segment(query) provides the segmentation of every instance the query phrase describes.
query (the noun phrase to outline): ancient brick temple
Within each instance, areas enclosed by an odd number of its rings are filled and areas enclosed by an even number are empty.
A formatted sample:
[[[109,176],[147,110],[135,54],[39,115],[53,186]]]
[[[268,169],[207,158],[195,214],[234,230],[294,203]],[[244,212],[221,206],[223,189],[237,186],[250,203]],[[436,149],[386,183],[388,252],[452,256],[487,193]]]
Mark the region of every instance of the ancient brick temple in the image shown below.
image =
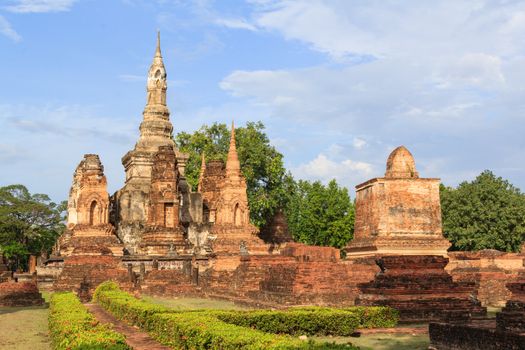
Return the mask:
[[[444,269],[448,263],[447,249],[451,245],[443,236],[442,231],[439,192],[439,179],[419,178],[413,156],[404,146],[400,146],[391,153],[387,161],[385,177],[372,179],[356,187],[356,208],[355,237],[345,249],[350,259],[374,259],[381,270],[372,281],[359,285],[360,292],[355,302],[362,305],[389,305],[399,310],[403,321],[437,320],[449,318],[458,319],[467,319],[473,316],[485,314],[485,310],[475,298],[475,285],[471,282],[454,282],[452,276]]]
[[[439,190],[440,179],[434,178],[420,178],[416,169],[413,156],[403,145],[393,151],[388,158],[385,176],[381,178],[375,178],[356,186],[356,218],[354,230],[354,239],[345,249],[349,256],[372,256],[378,254],[429,255],[447,255],[447,250],[450,246],[450,242],[444,238],[442,232]]]
[[[225,255],[268,254],[268,246],[257,236],[258,230],[249,222],[249,211],[245,180],[242,174],[236,150],[235,131],[233,124],[229,151],[226,164],[211,161],[207,166],[204,157],[198,192],[193,192],[183,176],[188,156],[177,149],[172,137],[173,127],[166,101],[167,76],[163,61],[158,37],[153,61],[148,74],[146,103],[140,128],[140,136],[133,150],[125,154],[122,161],[126,174],[124,187],[111,196],[107,193],[107,181],[98,155],[86,154],[75,171],[68,201],[68,217],[67,230],[60,239],[54,254],[48,261],[48,266],[63,269],[55,282],[55,289],[90,289],[104,279],[111,278],[135,284],[139,282],[134,274],[138,272],[141,280],[152,270],[171,270],[190,275],[199,270],[199,263],[205,267],[210,264],[207,257]],[[165,277],[176,281],[177,276]]]
[[[54,277],[54,290],[73,290],[86,299],[99,283],[108,279],[116,280],[124,288],[138,292],[166,295],[184,294],[227,298],[241,302],[276,307],[302,304],[335,305],[390,305],[400,309],[403,320],[465,319],[484,311],[475,300],[476,295],[489,298],[484,291],[476,293],[473,288],[484,289],[486,278],[481,278],[485,259],[479,262],[479,269],[470,268],[474,263],[466,258],[453,264],[454,277],[446,271],[448,242],[442,235],[438,179],[419,178],[412,155],[405,147],[398,147],[388,158],[385,177],[373,179],[357,186],[355,238],[345,249],[347,257],[343,259],[336,248],[310,246],[292,242],[283,213],[279,212],[260,233],[251,223],[246,184],[238,158],[233,123],[227,161],[206,161],[203,153],[198,189],[194,192],[187,182],[184,173],[188,156],[177,149],[172,137],[173,127],[166,101],[167,77],[158,40],[155,53],[148,75],[146,103],[137,144],[121,158],[126,175],[124,186],[112,195],[108,194],[104,170],[98,155],[86,154],[75,171],[69,197],[67,230],[60,239],[52,256],[36,271]],[[504,294],[502,286],[505,276],[518,273],[514,270],[508,273],[498,272],[499,293]],[[506,260],[514,263],[522,258],[513,256]]]

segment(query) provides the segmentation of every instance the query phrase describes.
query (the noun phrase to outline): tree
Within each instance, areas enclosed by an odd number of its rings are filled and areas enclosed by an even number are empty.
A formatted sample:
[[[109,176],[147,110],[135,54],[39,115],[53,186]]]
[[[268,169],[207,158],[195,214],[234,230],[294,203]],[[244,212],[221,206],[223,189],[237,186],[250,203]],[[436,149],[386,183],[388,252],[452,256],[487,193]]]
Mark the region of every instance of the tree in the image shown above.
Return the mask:
[[[46,194],[30,194],[26,187],[22,185],[11,185],[4,187],[0,187],[0,252],[8,259],[24,266],[27,264],[28,255],[38,255],[44,252],[49,252],[64,229],[64,219],[62,215],[66,208],[65,201],[59,205],[52,202]]]
[[[506,180],[496,176],[490,171],[486,170],[471,182],[463,182],[456,189],[441,185],[440,189],[444,235],[451,241],[454,250],[470,250],[493,249],[510,252],[518,251],[525,237],[525,196],[515,187]]]
[[[290,175],[286,171],[283,164],[283,156],[271,145],[267,136],[264,131],[264,125],[260,122],[248,122],[245,127],[236,127],[236,137],[237,149],[242,171],[247,183],[247,189],[251,220],[257,227],[262,227],[277,208],[285,206],[287,188],[292,182]],[[215,123],[210,126],[204,125],[192,134],[183,132],[176,135],[175,140],[180,150],[189,154],[190,157],[187,164],[185,175],[188,182],[195,191],[197,187],[201,163],[201,156],[204,152],[207,161],[217,159],[225,161],[229,147],[230,131],[226,124]]]
[[[332,180],[327,186],[322,185],[319,181],[311,182],[299,180],[290,194],[289,202],[286,211],[289,228],[293,236],[295,241],[313,245],[330,246],[340,248],[344,247],[353,237],[353,230],[355,213],[354,209],[354,205],[350,198],[348,191],[345,187],[339,187],[336,181]]]

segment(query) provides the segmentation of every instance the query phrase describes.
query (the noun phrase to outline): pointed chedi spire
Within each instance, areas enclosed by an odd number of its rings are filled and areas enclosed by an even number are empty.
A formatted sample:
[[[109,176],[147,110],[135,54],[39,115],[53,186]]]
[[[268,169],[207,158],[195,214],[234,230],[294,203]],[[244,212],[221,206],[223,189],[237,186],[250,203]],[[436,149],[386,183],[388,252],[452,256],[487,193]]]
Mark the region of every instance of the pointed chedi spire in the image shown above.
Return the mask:
[[[204,174],[206,170],[205,154],[203,150],[201,157],[201,165],[199,178],[198,185],[198,192],[201,192],[202,187],[204,178]]]
[[[147,105],[166,105],[167,76],[161,53],[160,42],[160,31],[157,34],[157,39],[156,48],[153,60],[148,75],[147,86],[148,96]]]
[[[232,125],[230,143],[229,149],[226,162],[226,177],[239,176],[240,174],[240,164],[236,148],[235,131],[234,123],[232,120]]]
[[[157,31],[157,42],[155,56],[153,57],[158,58],[156,57],[162,58],[160,46],[160,31]]]
[[[140,126],[140,138],[137,146],[142,149],[146,148],[149,151],[156,152],[159,146],[169,145],[173,145],[172,135],[173,127],[169,118],[170,114],[166,103],[167,77],[166,71],[161,53],[160,42],[160,32],[158,32],[155,52],[152,63],[149,70],[147,80],[147,98],[146,105],[143,112],[143,121]]]

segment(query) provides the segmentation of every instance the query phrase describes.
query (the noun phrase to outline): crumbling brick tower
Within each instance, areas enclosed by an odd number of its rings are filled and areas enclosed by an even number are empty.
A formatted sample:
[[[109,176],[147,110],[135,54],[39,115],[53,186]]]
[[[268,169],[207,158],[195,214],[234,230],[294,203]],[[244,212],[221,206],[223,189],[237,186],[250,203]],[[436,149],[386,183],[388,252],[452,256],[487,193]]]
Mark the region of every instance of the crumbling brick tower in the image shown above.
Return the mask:
[[[166,102],[167,76],[160,49],[160,37],[158,37],[155,54],[148,74],[147,85],[147,101],[143,113],[143,120],[140,126],[140,137],[134,148],[123,156],[122,161],[126,174],[125,186],[114,195],[114,214],[112,220],[117,227],[117,233],[124,243],[129,252],[133,254],[139,249],[143,228],[148,223],[148,211],[150,207],[150,195],[153,163],[155,154],[159,151],[159,147],[166,146],[171,147],[176,155],[178,171],[183,177],[188,155],[178,151],[172,138],[173,125],[170,120],[170,113]]]
[[[420,178],[416,169],[413,156],[403,145],[393,151],[388,158],[385,176],[381,178],[375,178],[356,186],[356,216],[354,232],[354,238],[345,249],[349,256],[369,256],[377,254],[432,255],[439,255],[446,256],[451,243],[443,237],[442,230],[439,191],[440,178]]]
[[[205,215],[212,224],[211,232],[214,253],[235,255],[244,254],[268,254],[268,247],[257,235],[258,231],[256,227],[251,224],[249,219],[250,213],[249,211],[246,182],[242,174],[236,148],[235,129],[232,122],[230,144],[225,167],[222,162],[214,161],[207,165],[203,163],[201,170],[203,174],[200,179],[198,190],[202,191]]]
[[[75,172],[68,202],[68,220],[66,232],[61,236],[57,253],[64,257],[64,268],[55,283],[55,290],[75,290],[87,297],[98,284],[108,279],[126,280],[126,271],[120,268],[120,258],[123,254],[123,245],[116,235],[114,227],[109,223],[109,196],[106,189],[107,183],[99,157],[93,154],[87,154],[78,166]]]
[[[447,251],[450,244],[442,235],[440,199],[439,194],[439,179],[419,178],[412,155],[405,147],[401,146],[395,149],[388,158],[385,177],[372,179],[356,187],[356,214],[354,240],[345,248],[348,258],[356,261],[370,259],[375,260],[381,271],[372,282],[359,285],[361,293],[356,300],[357,305],[387,305],[399,309],[402,321],[423,321],[445,319],[463,319],[486,312],[474,298],[474,284],[468,282],[456,283],[444,269],[448,262]]]
[[[178,189],[179,179],[179,175],[175,153],[172,147],[168,146],[161,146],[154,157],[152,171],[150,198],[150,205],[148,213],[148,222],[140,244],[141,250],[144,254],[152,256],[173,255],[183,251],[186,246],[183,230],[179,219],[180,203],[180,197]]]

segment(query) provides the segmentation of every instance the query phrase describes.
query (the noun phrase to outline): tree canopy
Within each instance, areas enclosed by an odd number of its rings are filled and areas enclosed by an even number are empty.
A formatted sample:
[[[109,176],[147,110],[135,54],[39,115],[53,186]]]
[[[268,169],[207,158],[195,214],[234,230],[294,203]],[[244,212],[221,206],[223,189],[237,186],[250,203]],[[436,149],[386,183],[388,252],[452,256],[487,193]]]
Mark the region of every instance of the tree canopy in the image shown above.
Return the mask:
[[[340,187],[335,180],[330,181],[326,187],[318,181],[312,182],[299,180],[295,185],[290,195],[290,199],[286,211],[289,228],[293,236],[295,241],[313,245],[330,246],[341,248],[345,246],[353,237],[353,230],[355,214],[354,205],[350,198],[348,191],[345,187]]]
[[[496,176],[490,171],[486,170],[471,182],[463,182],[456,188],[441,186],[440,191],[444,234],[451,242],[454,250],[470,250],[493,249],[510,252],[518,251],[525,237],[525,196],[515,187],[506,180]]]
[[[22,185],[11,185],[0,188],[0,253],[9,259],[25,265],[29,254],[37,255],[50,250],[62,232],[64,228],[62,215],[66,208],[65,201],[59,205],[52,202],[46,194],[30,194],[26,187]]]
[[[312,183],[304,180],[295,181],[289,172],[284,168],[282,155],[271,145],[261,122],[250,122],[244,127],[236,127],[237,148],[242,171],[246,179],[251,218],[252,223],[259,227],[263,227],[278,208],[282,208],[287,216],[290,231],[296,241],[311,244],[343,247],[353,236],[354,207],[346,188],[340,187],[334,180],[326,186],[317,181]],[[210,126],[205,125],[192,134],[183,132],[177,134],[176,141],[181,151],[189,153],[190,156],[186,170],[187,181],[196,189],[199,177],[202,151],[208,160],[217,159],[225,160],[228,152],[230,132],[226,124],[216,123]]]
[[[264,131],[264,125],[260,122],[250,122],[244,127],[236,127],[235,134],[238,154],[242,171],[247,183],[248,198],[252,223],[259,227],[263,226],[278,207],[284,206],[286,199],[286,189],[292,181],[283,164],[283,156],[271,145],[267,136]],[[180,132],[176,135],[175,140],[180,150],[189,154],[190,157],[187,164],[185,176],[189,184],[196,190],[200,173],[201,157],[203,152],[207,161],[218,159],[225,161],[229,147],[230,131],[226,124],[215,123],[210,126],[204,125],[198,130],[193,133]]]

